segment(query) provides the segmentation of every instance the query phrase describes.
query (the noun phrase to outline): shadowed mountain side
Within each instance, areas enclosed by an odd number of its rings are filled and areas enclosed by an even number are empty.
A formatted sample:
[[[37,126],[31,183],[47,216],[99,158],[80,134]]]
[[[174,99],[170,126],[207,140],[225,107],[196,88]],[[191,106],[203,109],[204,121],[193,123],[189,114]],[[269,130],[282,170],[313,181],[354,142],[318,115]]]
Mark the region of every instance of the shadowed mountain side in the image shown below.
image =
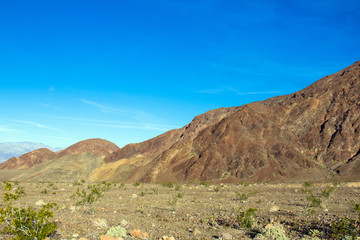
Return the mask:
[[[103,160],[98,155],[89,152],[85,153],[68,155],[45,162],[42,163],[29,169],[25,172],[14,177],[10,180],[17,181],[40,181],[38,180],[46,181],[67,182],[71,182],[75,180],[85,179],[83,180],[89,179],[89,174],[95,169],[99,167],[103,164]]]
[[[215,109],[195,117],[192,122],[182,128],[169,131],[145,142],[128,145],[120,149],[113,143],[100,139],[90,139],[75,144],[64,150],[57,153],[50,152],[44,157],[40,154],[38,159],[35,151],[28,153],[34,158],[23,156],[1,164],[0,167],[10,169],[29,169],[20,174],[17,179],[21,180],[44,179],[53,179],[53,176],[61,181],[72,181],[81,178],[97,181],[121,181],[130,182],[141,181],[148,182],[220,180],[226,182],[236,182],[240,180],[255,181],[265,181],[319,179],[338,177],[349,179],[360,179],[360,62],[356,62],[345,69],[323,78],[306,88],[295,93],[237,107]],[[51,154],[56,154],[53,159]]]
[[[112,162],[117,161],[121,159],[133,157],[137,157],[154,158],[160,155],[164,151],[170,148],[173,144],[177,142],[181,142],[192,141],[197,135],[201,130],[219,121],[225,117],[235,112],[238,107],[232,107],[230,108],[221,108],[209,111],[194,118],[191,123],[179,129],[171,130],[167,132],[149,140],[140,143],[130,144],[118,150],[113,154],[108,156],[105,160],[105,162]]]
[[[357,174],[348,170],[342,173],[341,170],[359,156],[360,142],[359,130],[360,104],[360,61],[349,67],[337,73],[322,79],[310,86],[296,93],[242,106],[235,113],[231,114],[220,121],[203,129],[195,138],[192,143],[178,142],[164,152],[152,162],[134,171],[130,177],[133,182],[138,180],[150,182],[202,180],[220,179],[230,176],[235,179],[241,179],[245,178],[255,181],[287,179],[297,177],[305,177],[315,173],[319,176],[326,176],[329,172],[333,175],[337,169],[340,175]]]
[[[41,148],[27,153],[18,157],[13,157],[4,162],[4,163],[0,164],[0,169],[27,169],[39,164],[45,161],[47,161],[56,157],[56,153],[55,153],[50,150],[46,148]]]

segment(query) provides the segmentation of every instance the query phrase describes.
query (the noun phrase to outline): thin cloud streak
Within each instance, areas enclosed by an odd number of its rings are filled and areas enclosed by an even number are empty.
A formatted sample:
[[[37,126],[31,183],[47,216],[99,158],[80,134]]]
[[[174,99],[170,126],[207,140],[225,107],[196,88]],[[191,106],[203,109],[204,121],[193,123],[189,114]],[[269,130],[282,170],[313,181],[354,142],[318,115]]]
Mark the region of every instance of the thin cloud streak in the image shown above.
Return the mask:
[[[54,131],[59,132],[65,136],[69,135],[64,131],[60,129],[47,126],[44,125],[36,122],[27,121],[19,120],[14,120],[14,122],[22,123],[28,125],[34,126],[39,128],[46,129]]]
[[[117,112],[122,110],[115,108],[103,105],[96,102],[90,101],[83,99],[78,99],[82,102],[89,105],[97,107],[101,112],[106,112],[115,111]]]
[[[95,126],[111,127],[115,128],[134,129],[145,129],[149,130],[166,131],[168,130],[180,128],[179,126],[169,125],[160,124],[146,123],[138,122],[122,121],[100,120],[96,119],[76,118],[72,117],[52,116],[48,116],[46,117],[57,119],[73,121],[78,121],[88,125]]]

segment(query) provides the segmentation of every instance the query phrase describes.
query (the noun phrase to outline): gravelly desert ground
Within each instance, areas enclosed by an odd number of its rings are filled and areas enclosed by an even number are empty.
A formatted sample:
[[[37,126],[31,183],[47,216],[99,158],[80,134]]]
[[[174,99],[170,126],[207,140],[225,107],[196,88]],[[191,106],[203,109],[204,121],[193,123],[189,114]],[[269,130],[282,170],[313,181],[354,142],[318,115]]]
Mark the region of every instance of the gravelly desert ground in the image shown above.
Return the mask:
[[[333,188],[328,197],[322,196],[323,191],[331,188],[332,184],[317,184],[307,187],[302,184],[251,184],[229,185],[189,184],[176,185],[148,184],[112,184],[96,202],[89,204],[75,205],[82,198],[75,194],[78,188],[87,190],[88,183],[78,181],[77,185],[73,183],[31,182],[24,182],[17,184],[24,189],[25,195],[18,201],[21,206],[35,206],[41,204],[41,200],[46,203],[53,202],[58,203],[58,209],[54,210],[54,220],[58,226],[57,233],[50,239],[98,239],[112,226],[122,225],[127,231],[126,239],[136,238],[129,235],[135,228],[147,233],[147,239],[163,239],[167,236],[176,239],[251,239],[270,224],[279,223],[283,225],[287,235],[291,239],[300,239],[309,235],[312,228],[318,227],[320,238],[329,238],[327,234],[322,234],[321,223],[325,226],[334,219],[346,216],[353,219],[357,219],[357,213],[352,210],[351,202],[360,203],[360,183],[343,183]],[[239,225],[238,219],[240,207],[240,212],[252,208],[257,209],[254,224],[250,229]],[[309,207],[309,190],[323,202],[319,207]],[[1,184],[0,196],[3,196],[3,184]],[[9,239],[9,236],[0,236],[0,239]],[[1,208],[5,205],[0,200]],[[103,183],[98,186],[108,185]]]

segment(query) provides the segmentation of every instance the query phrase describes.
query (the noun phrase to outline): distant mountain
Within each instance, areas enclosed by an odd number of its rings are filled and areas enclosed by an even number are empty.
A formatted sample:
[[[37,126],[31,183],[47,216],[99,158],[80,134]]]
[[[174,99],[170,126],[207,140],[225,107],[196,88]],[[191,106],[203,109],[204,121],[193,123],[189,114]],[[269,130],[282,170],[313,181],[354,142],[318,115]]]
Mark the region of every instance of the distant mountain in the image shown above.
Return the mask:
[[[90,139],[75,144],[64,150],[55,153],[47,149],[41,149],[30,152],[17,158],[12,158],[0,165],[2,176],[13,175],[12,180],[26,180],[55,179],[61,181],[73,181],[81,178],[93,181],[156,182],[220,181],[229,182],[250,181],[254,182],[273,181],[322,180],[337,177],[349,180],[360,180],[360,61],[338,72],[323,78],[304,89],[294,93],[236,107],[214,109],[195,117],[189,124],[179,129],[174,129],[149,140],[119,148],[113,143],[100,139]]]
[[[5,143],[0,143],[0,163],[5,161],[12,157],[17,157],[22,155],[33,150],[41,148],[47,148],[53,151],[58,151],[62,149],[60,148],[52,147],[45,145],[41,143],[27,142],[3,142]]]

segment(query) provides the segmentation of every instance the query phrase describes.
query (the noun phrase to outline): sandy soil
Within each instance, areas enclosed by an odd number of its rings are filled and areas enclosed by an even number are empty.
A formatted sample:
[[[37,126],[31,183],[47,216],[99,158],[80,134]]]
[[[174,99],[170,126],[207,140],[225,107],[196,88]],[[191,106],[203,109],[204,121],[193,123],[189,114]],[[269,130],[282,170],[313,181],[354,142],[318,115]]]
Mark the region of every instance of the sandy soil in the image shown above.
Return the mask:
[[[292,239],[299,239],[309,234],[309,230],[319,223],[325,224],[336,218],[347,216],[357,220],[357,214],[352,210],[350,202],[354,201],[360,204],[360,183],[342,183],[331,192],[329,198],[321,197],[322,203],[320,207],[308,208],[309,203],[306,199],[309,194],[304,192],[302,184],[253,184],[248,186],[240,185],[225,185],[189,184],[175,185],[171,188],[160,184],[141,184],[137,186],[130,184],[112,184],[95,203],[77,206],[76,202],[82,199],[75,194],[78,188],[87,190],[87,183],[80,183],[76,185],[68,183],[35,182],[23,182],[18,185],[24,189],[25,195],[18,201],[21,206],[34,206],[37,201],[42,200],[46,203],[56,202],[59,208],[54,211],[54,220],[58,225],[57,233],[50,239],[97,239],[111,227],[121,225],[126,229],[128,234],[127,238],[131,239],[130,233],[137,228],[148,234],[147,239],[161,239],[165,236],[171,236],[177,239],[251,239],[270,223],[281,223],[285,227],[287,235]],[[251,208],[257,209],[254,227],[249,228],[241,227],[237,220],[240,208],[244,210]],[[323,184],[305,188],[311,189],[316,196],[320,196],[322,191],[329,188],[330,184]],[[3,196],[3,184],[1,184],[0,196]],[[0,236],[0,239],[9,239],[9,236]],[[4,206],[2,199],[0,207]],[[309,210],[315,210],[312,215]]]

